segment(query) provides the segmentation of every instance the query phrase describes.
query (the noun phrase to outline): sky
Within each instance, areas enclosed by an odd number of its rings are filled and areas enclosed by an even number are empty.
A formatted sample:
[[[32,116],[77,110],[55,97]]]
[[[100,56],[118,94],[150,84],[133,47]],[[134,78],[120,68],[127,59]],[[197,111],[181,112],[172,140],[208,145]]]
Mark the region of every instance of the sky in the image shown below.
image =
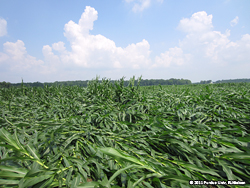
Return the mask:
[[[118,80],[124,77],[126,81],[134,76],[137,80],[141,75],[143,79],[188,79],[195,83],[203,80],[213,80],[211,81],[242,78],[250,78],[250,0],[177,0],[90,0],[76,0],[72,1],[66,0],[45,0],[41,1],[27,0],[22,1],[16,0],[0,0],[0,82],[20,83],[23,78],[23,82],[47,82],[85,80],[91,80],[97,77]]]

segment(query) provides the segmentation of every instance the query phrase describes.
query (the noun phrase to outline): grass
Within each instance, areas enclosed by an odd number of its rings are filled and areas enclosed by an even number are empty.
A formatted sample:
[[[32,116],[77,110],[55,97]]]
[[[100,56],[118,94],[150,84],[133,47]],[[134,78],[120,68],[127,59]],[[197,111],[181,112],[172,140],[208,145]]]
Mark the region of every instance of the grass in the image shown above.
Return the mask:
[[[154,86],[146,87],[134,86],[134,78],[131,79],[128,88],[123,86],[123,78],[114,84],[104,78],[100,84],[97,78],[88,84],[87,88],[75,87],[62,87],[28,88],[24,86],[20,88],[5,88],[0,90],[0,187],[80,187],[84,188],[99,187],[125,187],[129,188],[140,187],[240,187],[236,185],[190,185],[189,181],[197,180],[201,182],[208,181],[221,182],[231,180],[245,182],[248,188],[250,183],[250,138],[249,134],[250,120],[250,83],[170,86]]]

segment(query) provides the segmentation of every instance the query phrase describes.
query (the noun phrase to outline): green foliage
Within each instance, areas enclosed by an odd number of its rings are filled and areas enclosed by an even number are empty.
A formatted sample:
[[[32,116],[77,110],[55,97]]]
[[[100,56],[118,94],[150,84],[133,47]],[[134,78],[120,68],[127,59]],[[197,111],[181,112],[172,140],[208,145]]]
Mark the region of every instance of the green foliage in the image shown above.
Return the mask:
[[[89,187],[111,188],[120,187],[190,187],[189,180],[224,181],[231,180],[242,181],[250,185],[250,138],[249,134],[250,122],[250,84],[217,84],[170,86],[165,85],[141,87],[141,76],[136,82],[134,76],[126,85],[123,78],[113,83],[105,78],[100,82],[98,78],[88,82],[86,88],[75,86],[60,86],[28,87],[23,84],[19,87],[1,88],[0,94],[0,187]],[[232,185],[226,187],[238,187]]]
[[[0,84],[0,88],[3,87],[12,87],[10,86],[18,87],[22,87],[22,85],[25,85],[27,87],[35,87],[54,86],[72,86],[87,87],[89,82],[92,82],[88,80],[84,81],[77,80],[79,81],[61,81],[59,82],[57,81],[53,83],[42,83],[38,82],[30,83],[18,83],[14,84],[8,83],[8,85],[7,86],[4,82],[1,86],[1,81]],[[184,79],[176,79],[172,78],[168,80],[158,79],[145,80],[141,79],[139,82],[136,80],[134,80],[134,84],[137,85],[145,86],[156,85],[183,85],[192,84],[190,80]],[[123,83],[123,86],[128,86],[130,82],[131,81],[125,81],[123,77],[122,85]],[[118,81],[111,80],[107,81],[111,84],[115,85],[115,81],[116,82]],[[101,83],[102,81],[97,79],[99,78],[97,76],[96,80],[97,78],[96,82]]]
[[[219,80],[214,83],[245,83],[243,82],[248,83],[250,82],[250,79],[232,79],[228,80]]]
[[[208,84],[212,83],[212,80],[209,80],[205,81],[200,81],[200,84]]]
[[[4,82],[0,82],[0,88],[7,88],[11,87],[11,83],[3,81]]]

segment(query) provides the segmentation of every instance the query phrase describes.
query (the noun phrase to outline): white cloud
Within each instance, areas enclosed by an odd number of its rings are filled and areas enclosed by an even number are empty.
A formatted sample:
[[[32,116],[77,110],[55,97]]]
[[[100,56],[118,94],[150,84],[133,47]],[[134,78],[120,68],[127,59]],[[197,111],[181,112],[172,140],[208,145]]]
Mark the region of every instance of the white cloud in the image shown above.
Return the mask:
[[[223,60],[228,62],[229,64],[238,63],[236,64],[241,64],[248,63],[246,64],[250,65],[250,53],[249,55],[250,47],[250,35],[248,34],[246,34],[242,36],[241,39],[235,42],[230,42],[222,49],[218,52],[219,60]]]
[[[204,62],[206,61],[210,63],[214,63],[219,66],[223,66],[235,63],[240,63],[247,62],[250,58],[249,50],[250,42],[248,34],[242,36],[241,40],[234,42],[230,41],[228,37],[230,36],[230,30],[226,30],[224,34],[219,31],[212,30],[213,27],[212,22],[212,15],[208,15],[204,11],[193,14],[191,18],[186,18],[181,20],[179,24],[178,28],[187,33],[186,37],[180,42],[180,46],[184,52],[188,52],[192,54],[194,58],[196,57],[202,58]]]
[[[138,43],[128,45],[126,48],[116,47],[115,42],[107,38],[102,35],[92,35],[88,32],[93,29],[93,23],[97,18],[98,13],[94,8],[87,6],[78,23],[71,21],[65,24],[64,31],[64,35],[69,42],[71,47],[71,51],[67,51],[65,47],[63,42],[60,42],[52,44],[52,48],[47,45],[43,47],[43,53],[46,61],[52,62],[56,62],[60,61],[61,65],[66,66],[71,66],[87,68],[99,68],[103,67],[114,68],[123,68],[127,67],[135,69],[146,67],[149,62],[150,49],[150,45],[145,39]],[[53,50],[57,51],[61,54],[59,56],[54,54]]]
[[[134,1],[136,0],[124,0],[128,3],[130,3]]]
[[[132,10],[135,12],[140,12],[149,7],[151,2],[150,0],[140,0],[140,2],[139,3],[135,3]]]
[[[7,79],[10,72],[13,77],[20,74],[22,77],[33,74],[30,79],[39,77],[45,80],[72,80],[82,78],[92,78],[98,73],[109,78],[111,77],[117,79],[123,76],[130,76],[143,74],[165,78],[170,76],[178,78],[185,77],[192,80],[213,79],[216,75],[219,80],[223,74],[230,78],[230,75],[249,75],[247,71],[250,66],[250,34],[243,35],[238,41],[229,41],[230,29],[223,32],[213,30],[212,16],[203,11],[195,13],[189,18],[183,18],[179,23],[178,27],[181,31],[186,32],[186,36],[180,41],[178,46],[170,48],[152,60],[150,58],[150,44],[144,39],[139,42],[130,44],[124,48],[116,46],[115,42],[102,35],[93,35],[89,32],[94,28],[94,22],[98,17],[98,13],[94,8],[87,6],[80,18],[78,23],[71,21],[65,24],[64,31],[64,35],[69,43],[70,49],[66,49],[64,42],[59,41],[52,44],[43,46],[42,51],[44,57],[44,61],[38,60],[35,57],[28,55],[24,42],[20,40],[14,43],[10,42],[4,43],[3,47],[4,51],[0,53],[0,65],[1,77],[4,73]],[[128,3],[134,0],[126,0]],[[2,69],[7,70],[8,67],[9,72]],[[207,75],[205,79],[203,75]]]
[[[237,42],[231,42],[228,38],[230,35],[230,30],[227,30],[224,34],[219,31],[214,31],[212,21],[213,16],[208,14],[204,11],[195,13],[189,18],[185,18],[180,21],[178,28],[187,33],[186,37],[180,41],[179,47],[170,48],[165,52],[155,57],[154,62],[153,63],[149,57],[151,52],[149,43],[144,39],[138,43],[129,45],[125,48],[117,47],[113,41],[101,35],[92,35],[88,32],[93,29],[93,23],[97,18],[98,13],[94,8],[86,7],[85,11],[82,15],[78,23],[71,21],[66,24],[65,23],[64,34],[70,43],[71,51],[66,50],[63,42],[60,42],[52,44],[52,48],[48,45],[44,47],[44,55],[47,60],[51,62],[57,62],[64,66],[88,68],[106,68],[110,69],[115,68],[129,68],[137,70],[144,68],[144,69],[165,67],[179,67],[188,65],[192,60],[199,59],[199,61],[210,64],[213,63],[222,66],[232,61],[233,57],[238,57],[236,51],[242,54],[243,58],[250,55],[246,53],[242,53],[246,50],[236,50],[242,48],[246,48],[248,42],[248,36]],[[61,55],[54,55],[53,50],[58,51]],[[230,53],[230,56],[226,53]]]
[[[189,18],[185,18],[180,21],[178,28],[183,31],[185,32],[192,33],[196,33],[209,31],[213,28],[212,21],[213,16],[211,15],[206,15],[208,14],[204,11],[202,11],[200,12],[194,13],[190,19]]]
[[[6,62],[9,58],[7,54],[0,52],[0,64],[4,64],[4,62]]]
[[[131,9],[135,12],[141,12],[145,9],[149,7],[151,4],[151,0],[125,0],[125,2],[130,3],[134,2],[133,3],[133,8]],[[157,2],[162,3],[163,3],[164,0],[156,0]]]
[[[7,21],[4,19],[0,18],[0,37],[1,37],[7,34]]]
[[[161,53],[160,57],[156,55],[155,62],[152,67],[152,68],[161,67],[170,67],[171,65],[175,65],[180,66],[188,62],[191,58],[191,54],[184,54],[182,49],[177,47],[173,47],[175,48],[170,48],[169,50],[164,53]]]
[[[7,54],[12,58],[17,60],[22,59],[23,59],[27,52],[26,53],[26,49],[24,45],[23,41],[19,40],[18,39],[16,43],[8,42],[4,43],[4,50],[6,53]]]
[[[92,30],[94,21],[97,20],[98,16],[98,15],[97,11],[93,8],[89,6],[86,6],[84,13],[82,14],[78,24],[77,24],[71,20],[67,24],[66,23],[64,29],[65,31],[64,36],[71,42],[75,42],[73,41],[78,40],[85,36],[88,36],[89,34],[89,30]]]
[[[60,52],[64,52],[66,49],[64,45],[64,42],[61,42],[60,40],[60,42],[52,44],[53,49]]]
[[[18,39],[16,43],[8,42],[7,42],[3,44],[4,50],[5,53],[1,53],[0,59],[0,63],[3,65],[7,64],[9,65],[11,70],[20,71],[34,68],[38,68],[39,66],[43,66],[43,64],[44,62],[40,60],[36,60],[36,58],[32,56],[30,56],[27,52],[23,41],[19,40]]]
[[[42,50],[46,63],[50,65],[60,64],[60,58],[52,52],[52,48],[48,45],[44,45]]]
[[[237,15],[230,23],[231,26],[233,27],[238,24],[239,18]]]

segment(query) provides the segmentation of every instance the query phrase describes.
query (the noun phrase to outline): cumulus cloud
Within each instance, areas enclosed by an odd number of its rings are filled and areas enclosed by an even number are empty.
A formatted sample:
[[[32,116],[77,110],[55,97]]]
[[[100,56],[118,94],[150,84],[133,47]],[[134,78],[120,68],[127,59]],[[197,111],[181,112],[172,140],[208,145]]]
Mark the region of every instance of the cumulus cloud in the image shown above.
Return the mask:
[[[234,42],[230,41],[228,37],[230,36],[230,30],[226,30],[224,34],[219,31],[213,30],[212,19],[212,15],[208,15],[203,10],[202,12],[198,12],[192,15],[191,18],[185,18],[180,21],[178,28],[183,31],[187,33],[186,37],[180,42],[180,47],[186,52],[190,52],[194,56],[203,58],[205,60],[209,60],[209,62],[217,63],[219,65],[225,65],[234,62],[242,62],[241,60],[246,59],[244,60],[250,59],[250,54],[246,51],[249,50],[250,43],[248,34],[243,36],[242,36],[241,40]]]
[[[53,65],[58,64],[56,65],[60,64],[60,58],[52,52],[52,48],[48,45],[44,45],[42,50],[46,63],[52,66]]]
[[[239,20],[239,17],[237,15],[230,23],[231,26],[233,27],[237,25]]]
[[[68,65],[85,68],[130,68],[136,70],[144,68],[149,69],[157,68],[184,67],[187,65],[200,66],[207,66],[212,64],[215,66],[223,66],[237,62],[247,62],[249,58],[249,35],[244,35],[239,41],[233,42],[229,40],[230,30],[223,32],[213,30],[213,26],[212,22],[213,16],[208,14],[204,11],[194,13],[190,18],[184,18],[179,22],[178,29],[187,33],[186,37],[180,41],[179,46],[171,48],[155,57],[153,62],[149,57],[151,52],[149,43],[144,38],[141,42],[130,44],[125,48],[117,47],[114,41],[111,40],[102,35],[92,35],[88,32],[93,29],[93,23],[98,17],[97,11],[93,7],[88,7],[87,6],[78,23],[70,21],[64,27],[64,34],[70,44],[71,51],[67,51],[63,42],[54,43],[51,48],[50,46],[44,46],[44,55],[51,61],[60,63],[63,67]],[[61,55],[55,55],[52,50],[59,52]],[[128,2],[134,2],[131,0],[125,0]]]
[[[8,42],[4,43],[4,50],[6,53],[7,54],[12,58],[18,60],[23,59],[24,57],[27,53],[26,49],[24,45],[23,41],[19,40],[18,39],[16,43]]]
[[[84,71],[99,70],[104,69],[108,71],[114,68],[118,71],[121,70],[128,70],[132,71],[149,69],[155,67],[166,67],[170,65],[176,65],[181,66],[188,59],[188,55],[183,53],[182,49],[178,48],[172,48],[155,59],[156,63],[155,62],[152,67],[152,61],[150,58],[150,46],[147,40],[144,39],[140,42],[130,44],[124,48],[116,46],[115,42],[102,35],[93,35],[89,33],[94,28],[94,22],[98,17],[98,13],[94,8],[87,6],[84,11],[79,20],[78,23],[73,22],[72,20],[65,24],[64,29],[64,35],[69,43],[70,49],[66,49],[64,42],[60,41],[56,42],[51,45],[43,45],[42,52],[44,57],[44,61],[38,60],[27,53],[25,45],[23,41],[19,40],[16,43],[8,42],[4,44],[4,53],[0,53],[0,63],[7,65],[8,64],[11,70],[15,70],[20,72],[27,70],[35,75],[44,74],[56,75],[61,74],[68,74],[67,71],[73,71],[76,75],[78,70]]]
[[[64,52],[66,49],[64,45],[65,45],[63,41],[62,43],[60,40],[60,42],[52,44],[53,49],[60,52]]]
[[[64,31],[64,35],[70,43],[71,51],[67,51],[65,47],[63,42],[54,43],[51,48],[49,45],[43,46],[43,53],[46,61],[53,62],[60,62],[62,66],[75,66],[85,68],[99,68],[103,67],[114,68],[122,68],[129,67],[133,69],[143,68],[150,62],[149,58],[150,52],[150,45],[145,39],[135,44],[129,44],[126,48],[116,47],[115,42],[107,38],[102,35],[92,35],[88,32],[93,29],[94,21],[98,19],[98,14],[96,10],[91,7],[87,6],[81,17],[78,23],[71,21],[65,24]],[[54,50],[60,53],[60,55],[55,55]]]
[[[150,0],[140,0],[140,3],[135,3],[132,10],[135,12],[140,12],[149,7],[151,2]]]
[[[0,52],[0,64],[2,64],[7,61],[9,57],[8,56],[7,54]]]
[[[0,53],[0,69],[2,76],[4,64],[8,66],[10,70],[16,73],[19,72],[22,76],[26,73],[36,76],[40,74],[54,76],[55,81],[59,79],[64,80],[70,78],[75,79],[81,76],[83,73],[89,77],[98,72],[106,72],[106,75],[120,75],[126,72],[124,70],[129,70],[126,75],[137,73],[138,69],[141,73],[148,72],[148,74],[153,74],[154,70],[162,71],[164,76],[168,71],[168,75],[194,77],[189,73],[195,71],[195,75],[197,75],[197,79],[203,79],[202,76],[209,70],[214,74],[214,70],[219,70],[215,68],[221,67],[221,71],[228,71],[234,72],[236,69],[238,76],[242,70],[247,75],[246,69],[250,67],[250,35],[246,34],[236,41],[229,40],[230,33],[230,29],[223,32],[214,30],[212,20],[213,16],[208,14],[204,11],[195,13],[189,18],[184,18],[179,21],[178,29],[186,33],[186,36],[180,41],[178,46],[170,48],[164,52],[155,57],[153,61],[150,58],[150,44],[144,39],[139,42],[130,44],[124,48],[116,46],[115,42],[102,35],[93,35],[89,32],[94,29],[94,23],[98,18],[98,13],[94,8],[87,6],[77,24],[72,20],[65,24],[64,29],[64,35],[69,43],[70,49],[66,49],[64,42],[59,41],[52,44],[43,46],[42,51],[45,61],[39,60],[28,54],[24,43],[21,39],[16,42],[6,42],[3,46],[4,51]],[[125,0],[128,2],[133,2],[136,0]],[[116,71],[113,73],[114,67]],[[221,75],[220,71],[217,75]]]
[[[145,9],[149,7],[151,4],[151,0],[125,0],[125,2],[129,3],[133,3],[133,8],[131,9],[135,12],[141,12]],[[162,3],[163,3],[164,0],[156,0],[157,2]]]
[[[155,62],[152,66],[152,68],[161,67],[168,67],[172,65],[176,65],[180,66],[188,62],[191,58],[191,54],[184,54],[182,49],[177,47],[173,47],[175,48],[170,48],[169,50],[164,53],[161,53],[160,57],[156,55]]]
[[[211,15],[206,15],[208,14],[204,11],[202,11],[200,12],[195,13],[190,17],[192,18],[185,18],[180,21],[178,28],[183,31],[185,32],[192,33],[197,33],[209,31],[213,28],[212,21],[213,16]]]
[[[92,30],[94,21],[97,20],[98,16],[98,15],[97,11],[93,8],[89,6],[86,6],[84,13],[82,14],[78,24],[72,21],[72,20],[67,23],[64,28],[65,31],[64,36],[71,42],[73,42],[83,38],[84,36],[88,36],[89,34],[89,30]]]
[[[235,42],[228,42],[227,45],[226,45],[217,52],[218,54],[218,60],[223,61],[223,60],[228,62],[232,64],[233,63],[241,64],[248,63],[246,64],[250,65],[250,53],[249,55],[250,47],[250,35],[248,34],[246,34],[242,36],[241,39]]]
[[[7,21],[4,19],[0,18],[0,37],[1,37],[7,34]]]
[[[3,64],[7,64],[9,65],[11,70],[19,71],[29,69],[33,67],[43,66],[43,61],[39,60],[36,60],[36,58],[32,56],[31,56],[27,53],[26,48],[23,41],[19,40],[18,39],[16,43],[11,42],[7,42],[3,44],[4,50],[5,53],[1,53],[0,56],[0,63]]]

